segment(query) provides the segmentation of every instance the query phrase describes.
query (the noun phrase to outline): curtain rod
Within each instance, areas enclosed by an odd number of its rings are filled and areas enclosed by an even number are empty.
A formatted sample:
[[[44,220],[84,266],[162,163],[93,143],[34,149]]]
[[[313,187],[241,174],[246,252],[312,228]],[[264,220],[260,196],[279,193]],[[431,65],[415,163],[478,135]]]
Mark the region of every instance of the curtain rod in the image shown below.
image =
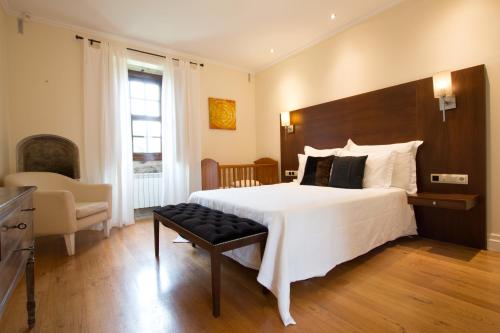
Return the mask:
[[[166,59],[167,58],[166,56],[148,52],[135,49],[131,48],[127,48],[127,50],[128,50],[149,55],[159,57]],[[89,38],[90,43],[96,43],[100,44],[102,42],[101,41]],[[197,65],[201,66],[199,67],[204,67],[204,64],[202,63],[198,63],[190,61],[190,64]],[[74,36],[76,37],[74,38],[83,40],[84,39],[82,36],[76,35]],[[179,61],[179,59],[177,58],[170,58],[175,61]]]

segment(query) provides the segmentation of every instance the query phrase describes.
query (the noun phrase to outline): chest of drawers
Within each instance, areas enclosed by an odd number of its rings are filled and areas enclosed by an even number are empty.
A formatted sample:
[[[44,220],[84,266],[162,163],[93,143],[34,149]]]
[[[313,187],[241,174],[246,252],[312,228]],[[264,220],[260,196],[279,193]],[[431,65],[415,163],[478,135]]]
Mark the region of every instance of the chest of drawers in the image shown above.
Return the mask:
[[[34,247],[33,224],[33,210],[34,210],[32,197],[35,187],[6,188],[0,188],[0,316],[2,315],[9,298],[20,280],[24,272],[26,273],[28,324],[30,328],[34,326],[35,320],[34,277]]]

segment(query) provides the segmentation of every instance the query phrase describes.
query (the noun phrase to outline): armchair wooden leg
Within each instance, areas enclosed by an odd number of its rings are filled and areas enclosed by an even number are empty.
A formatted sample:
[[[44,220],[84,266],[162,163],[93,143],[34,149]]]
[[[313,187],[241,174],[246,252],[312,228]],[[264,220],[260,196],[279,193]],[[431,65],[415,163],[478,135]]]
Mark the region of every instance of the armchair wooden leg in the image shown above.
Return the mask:
[[[107,220],[102,223],[104,235],[107,239],[110,235],[110,222],[111,221]]]
[[[64,235],[64,238],[68,255],[69,256],[71,256],[75,254],[75,233],[71,233],[73,234],[68,234]]]
[[[211,252],[211,264],[212,286],[212,306],[213,316],[217,318],[220,316],[220,298],[221,276],[221,264],[220,259],[221,253]]]

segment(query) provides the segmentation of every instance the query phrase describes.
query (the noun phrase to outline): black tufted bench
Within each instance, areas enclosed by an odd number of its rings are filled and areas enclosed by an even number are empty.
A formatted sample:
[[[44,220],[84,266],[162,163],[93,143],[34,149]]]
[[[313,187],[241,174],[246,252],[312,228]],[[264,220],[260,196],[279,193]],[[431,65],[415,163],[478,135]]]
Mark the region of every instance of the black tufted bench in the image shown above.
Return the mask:
[[[159,259],[159,223],[177,232],[184,238],[192,242],[193,246],[197,245],[209,252],[211,257],[212,293],[212,308],[214,317],[220,316],[220,301],[221,257],[222,253],[231,250],[255,243],[260,243],[261,256],[263,254],[267,237],[268,231],[266,227],[250,219],[242,218],[232,214],[228,214],[193,203],[183,203],[176,205],[170,205],[154,210],[154,222],[155,256]],[[265,288],[262,289],[267,292]]]

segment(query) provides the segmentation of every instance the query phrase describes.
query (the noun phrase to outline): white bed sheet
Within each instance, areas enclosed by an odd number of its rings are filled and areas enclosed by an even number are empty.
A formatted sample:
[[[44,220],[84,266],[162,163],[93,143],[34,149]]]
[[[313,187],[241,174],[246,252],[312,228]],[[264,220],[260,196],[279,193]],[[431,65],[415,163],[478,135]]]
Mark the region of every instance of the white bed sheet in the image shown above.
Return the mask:
[[[283,323],[287,325],[296,323],[289,312],[290,300],[290,286],[292,282],[325,275],[338,264],[348,261],[363,254],[380,245],[403,236],[413,235],[417,233],[413,207],[407,204],[406,192],[401,189],[368,189],[356,190],[302,185],[289,183],[265,186],[227,189],[196,192],[189,197],[189,202],[197,203],[210,208],[252,219],[267,226],[269,233],[262,263],[260,259],[260,250],[256,244],[224,253],[245,266],[260,270],[257,279],[277,297],[279,310]]]

